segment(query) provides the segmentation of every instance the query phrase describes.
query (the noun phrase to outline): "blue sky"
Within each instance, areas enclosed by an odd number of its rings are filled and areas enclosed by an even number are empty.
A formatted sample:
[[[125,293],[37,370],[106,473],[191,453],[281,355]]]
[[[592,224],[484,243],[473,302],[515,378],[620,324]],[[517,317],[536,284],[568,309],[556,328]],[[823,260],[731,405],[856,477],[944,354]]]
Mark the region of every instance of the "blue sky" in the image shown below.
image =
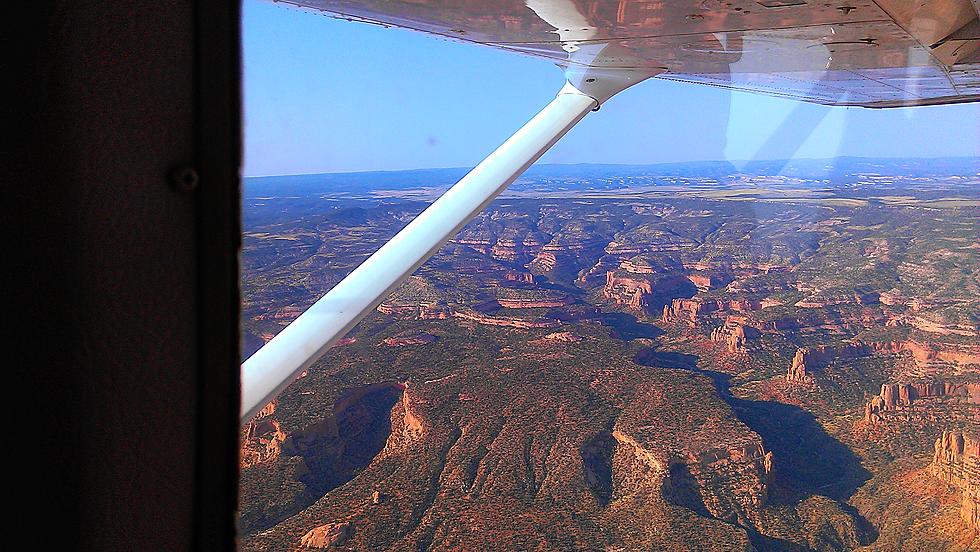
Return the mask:
[[[246,176],[473,166],[553,98],[563,82],[562,71],[549,62],[403,30],[344,21],[268,1],[244,0],[243,35]],[[624,91],[579,124],[540,161],[546,163],[617,163],[640,164],[697,160],[736,160],[833,157],[838,155],[896,157],[978,156],[980,104],[878,110],[833,108],[708,87],[652,79]]]

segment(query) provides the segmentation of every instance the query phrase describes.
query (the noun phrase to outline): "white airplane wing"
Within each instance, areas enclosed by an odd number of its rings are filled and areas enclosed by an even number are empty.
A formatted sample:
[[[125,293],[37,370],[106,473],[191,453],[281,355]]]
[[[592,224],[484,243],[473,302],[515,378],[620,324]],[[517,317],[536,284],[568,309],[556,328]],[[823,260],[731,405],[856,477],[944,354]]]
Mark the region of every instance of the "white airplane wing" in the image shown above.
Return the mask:
[[[607,64],[664,68],[658,78],[700,83],[831,105],[886,107],[966,102],[980,100],[980,26],[976,0],[574,0],[288,0],[292,4],[355,19],[411,29],[463,41],[473,42],[551,60],[565,67],[578,63],[570,53],[586,45],[617,45],[624,54],[623,59],[605,59]],[[561,29],[553,25],[555,19],[564,23]]]

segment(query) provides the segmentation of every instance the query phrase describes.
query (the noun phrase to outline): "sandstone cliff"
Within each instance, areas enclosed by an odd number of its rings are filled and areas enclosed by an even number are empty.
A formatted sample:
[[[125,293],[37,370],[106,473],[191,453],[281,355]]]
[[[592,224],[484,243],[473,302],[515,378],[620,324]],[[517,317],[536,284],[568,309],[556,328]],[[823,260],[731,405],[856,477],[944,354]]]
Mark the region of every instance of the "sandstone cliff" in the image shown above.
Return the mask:
[[[975,419],[980,410],[980,383],[963,383],[929,382],[927,383],[887,383],[882,385],[880,393],[869,401],[865,408],[865,420],[872,424],[882,422],[891,414],[898,414],[908,410],[920,401],[927,400],[949,402],[967,411],[966,415]],[[956,417],[957,412],[952,411],[948,405],[944,410],[948,418],[952,419]]]
[[[562,325],[559,321],[551,319],[530,320],[517,318],[498,317],[492,316],[475,311],[459,311],[453,312],[453,316],[464,320],[468,320],[479,324],[495,326],[511,327],[523,329],[540,328],[554,328]]]
[[[671,303],[665,306],[662,315],[662,320],[666,323],[683,322],[692,327],[703,321],[710,315],[716,315],[720,313],[746,313],[760,309],[761,305],[758,301],[743,299],[726,300],[693,298],[691,299],[673,299]]]
[[[281,454],[283,443],[287,436],[283,431],[278,421],[273,418],[276,408],[276,402],[274,401],[266,405],[245,427],[241,441],[240,464],[242,468],[246,468],[274,460]]]
[[[711,342],[724,343],[728,351],[732,353],[746,352],[749,338],[757,336],[757,331],[750,327],[745,326],[741,320],[733,318],[729,318],[721,327],[715,328],[711,331],[710,338]]]
[[[961,494],[960,516],[973,531],[980,531],[980,440],[976,436],[958,432],[950,432],[944,431],[935,444],[935,452],[930,472],[937,477],[958,488]]]
[[[321,525],[311,530],[302,537],[300,541],[300,546],[309,548],[322,549],[341,546],[346,543],[352,532],[352,527],[349,522],[347,523],[341,523]]]
[[[609,271],[606,276],[606,283],[601,296],[614,300],[618,304],[625,305],[633,309],[641,309],[648,305],[648,298],[654,293],[654,284],[645,278],[640,277],[618,276],[615,271]]]

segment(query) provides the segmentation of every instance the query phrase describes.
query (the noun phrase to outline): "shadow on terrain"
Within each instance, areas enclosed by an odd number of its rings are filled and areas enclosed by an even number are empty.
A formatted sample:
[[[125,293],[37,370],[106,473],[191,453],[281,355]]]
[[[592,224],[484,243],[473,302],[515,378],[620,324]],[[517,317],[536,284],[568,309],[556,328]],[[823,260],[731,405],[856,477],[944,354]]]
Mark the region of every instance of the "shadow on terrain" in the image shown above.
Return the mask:
[[[631,314],[616,312],[601,312],[597,318],[602,324],[612,328],[611,337],[627,341],[639,338],[648,338],[652,339],[658,337],[664,333],[661,329],[654,325],[644,322],[640,322],[637,317]]]
[[[708,510],[697,488],[697,484],[687,464],[678,462],[670,465],[668,469],[668,476],[663,490],[665,498],[671,503],[691,510],[702,517],[715,518]]]
[[[293,465],[298,457],[299,463],[289,476],[301,484],[301,490],[294,494],[289,501],[250,519],[242,519],[242,533],[251,533],[268,528],[307,508],[330,491],[348,482],[370,463],[383,448],[391,431],[390,422],[391,410],[403,394],[403,387],[394,383],[383,383],[352,390],[336,401],[331,415],[324,420],[292,434],[283,442],[281,466]]]
[[[602,506],[607,506],[610,501],[613,489],[612,474],[612,459],[615,452],[616,444],[615,439],[609,431],[603,431],[584,443],[580,451],[582,460],[585,483]]]
[[[774,483],[779,492],[770,495],[773,502],[791,505],[811,495],[825,496],[836,501],[841,509],[852,517],[857,525],[870,539],[867,544],[877,539],[877,532],[871,524],[846,502],[864,482],[871,478],[871,474],[861,466],[860,459],[846,446],[826,432],[811,413],[799,407],[778,402],[741,399],[731,393],[731,376],[720,372],[700,369],[698,365],[699,357],[691,354],[658,351],[650,347],[637,354],[635,361],[643,365],[691,371],[711,378],[719,396],[729,405],[737,418],[762,437],[765,449],[773,452],[774,460]],[[757,535],[762,544],[769,541],[767,537]]]
[[[688,279],[680,279],[675,284],[668,288],[654,293],[649,299],[646,307],[647,311],[656,314],[661,313],[666,305],[670,305],[674,299],[689,299],[693,297],[698,293],[698,289]]]

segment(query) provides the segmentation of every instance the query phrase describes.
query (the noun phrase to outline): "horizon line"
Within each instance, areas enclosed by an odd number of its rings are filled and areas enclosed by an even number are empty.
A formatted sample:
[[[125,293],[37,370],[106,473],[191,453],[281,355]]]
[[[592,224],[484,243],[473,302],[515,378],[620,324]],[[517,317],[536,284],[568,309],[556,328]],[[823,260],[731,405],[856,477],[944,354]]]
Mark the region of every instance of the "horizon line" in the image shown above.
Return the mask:
[[[526,172],[536,167],[551,166],[604,166],[647,167],[665,165],[675,165],[687,163],[730,163],[779,162],[802,161],[830,161],[838,159],[883,159],[924,160],[953,159],[977,159],[973,156],[963,155],[956,156],[913,157],[905,156],[883,156],[879,157],[859,156],[840,156],[820,158],[812,158],[808,157],[741,160],[741,159],[671,161],[648,163],[593,163],[589,162],[569,163],[535,163],[528,168]],[[287,173],[252,175],[242,175],[242,179],[295,176],[344,175],[350,175],[374,173],[392,173],[429,170],[472,170],[475,166],[426,167],[395,169],[361,169],[342,171]]]

